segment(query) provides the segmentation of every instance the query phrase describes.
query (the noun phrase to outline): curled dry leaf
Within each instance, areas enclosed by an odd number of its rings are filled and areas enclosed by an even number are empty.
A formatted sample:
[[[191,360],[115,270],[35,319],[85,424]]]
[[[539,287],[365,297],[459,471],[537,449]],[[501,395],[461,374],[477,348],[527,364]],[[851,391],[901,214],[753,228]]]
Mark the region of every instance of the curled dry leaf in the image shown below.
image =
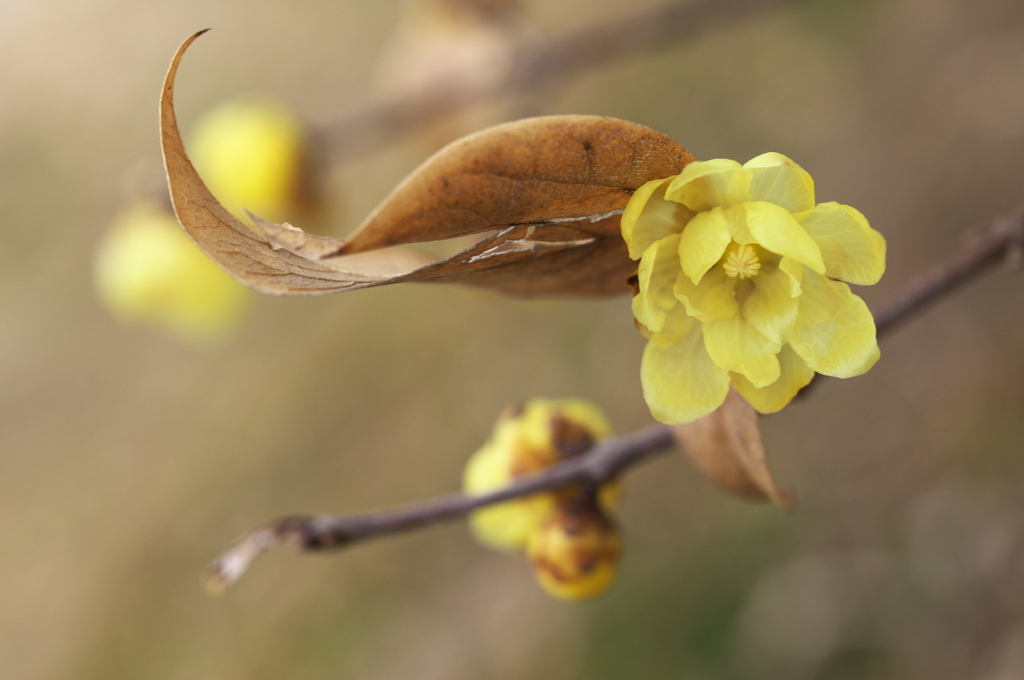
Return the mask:
[[[176,52],[165,79],[160,107],[162,147],[172,200],[180,225],[203,251],[241,282],[261,292],[284,295],[320,294],[414,280],[466,283],[521,295],[569,294],[604,295],[629,291],[626,280],[637,268],[629,258],[619,230],[620,215],[633,191],[649,180],[677,174],[692,158],[682,146],[646,127],[624,121],[594,116],[552,116],[528,119],[490,128],[452,143],[433,156],[401,183],[347,240],[312,235],[288,224],[273,224],[254,217],[252,228],[233,217],[210,193],[186,155],[173,109],[173,87],[182,54],[202,32],[189,37]],[[436,260],[405,245],[481,234],[479,242],[449,258]]]
[[[674,436],[699,469],[712,480],[728,490],[754,499],[768,499],[788,510],[793,509],[792,495],[777,488],[767,465],[766,455],[759,428],[758,414],[736,391],[730,390],[724,403],[712,413],[691,423],[673,426]]]

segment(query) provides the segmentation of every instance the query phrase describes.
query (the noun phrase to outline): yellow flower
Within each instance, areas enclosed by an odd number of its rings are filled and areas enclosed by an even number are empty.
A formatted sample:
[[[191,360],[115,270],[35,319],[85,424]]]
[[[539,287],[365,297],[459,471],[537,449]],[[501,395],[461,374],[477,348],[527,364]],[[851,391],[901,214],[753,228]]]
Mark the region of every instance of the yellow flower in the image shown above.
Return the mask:
[[[598,408],[586,401],[531,399],[519,409],[507,411],[499,420],[489,441],[471,457],[464,472],[463,488],[468,493],[485,493],[502,488],[518,478],[538,472],[564,459],[586,451],[596,442],[610,435],[610,426]],[[556,506],[557,496],[551,493],[542,493],[488,507],[473,513],[470,518],[470,527],[481,542],[503,550],[520,551],[524,549],[531,535]],[[602,494],[603,501],[611,502],[615,487],[608,486],[609,491]]]
[[[864,302],[846,284],[874,285],[884,272],[885,240],[855,208],[832,202],[815,204],[813,180],[800,166],[778,153],[765,153],[742,165],[726,158],[688,164],[678,176],[648,182],[635,192],[622,217],[622,231],[632,259],[639,259],[639,292],[633,299],[633,312],[648,340],[640,370],[645,398],[655,418],[666,423],[691,422],[721,406],[731,385],[762,414],[782,409],[817,373],[846,378],[865,373],[879,358],[874,321]]]
[[[202,342],[223,336],[237,325],[243,315],[249,296],[247,289],[235,281],[189,241],[172,214],[155,204],[141,203],[123,212],[116,220],[99,245],[95,262],[95,281],[98,295],[107,308],[120,318],[154,324],[192,341]]]
[[[308,137],[304,125],[287,107],[271,99],[241,98],[223,103],[207,113],[197,122],[189,148],[192,159],[203,180],[221,203],[240,219],[246,219],[243,208],[272,223],[292,219],[305,208],[303,201],[310,197],[304,196],[308,157]]]

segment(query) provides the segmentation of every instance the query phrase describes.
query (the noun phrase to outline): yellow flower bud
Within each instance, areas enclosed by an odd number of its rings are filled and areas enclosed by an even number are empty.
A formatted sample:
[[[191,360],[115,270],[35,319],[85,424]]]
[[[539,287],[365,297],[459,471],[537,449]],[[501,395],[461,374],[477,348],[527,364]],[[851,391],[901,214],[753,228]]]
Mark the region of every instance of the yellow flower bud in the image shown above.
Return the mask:
[[[95,262],[95,282],[98,295],[105,306],[119,318],[156,325],[190,341],[205,341],[221,336],[236,326],[243,314],[248,298],[247,290],[224,272],[189,241],[173,215],[153,203],[133,206],[118,217],[99,245]]]
[[[613,581],[621,551],[621,540],[616,525],[591,502],[582,506],[575,504],[561,504],[531,536],[527,549],[527,555],[534,565],[536,578],[545,591],[558,599],[577,600],[592,598],[606,591]]]
[[[476,538],[488,546],[507,551],[519,551],[523,549],[531,533],[555,505],[551,494],[538,494],[532,496],[490,506],[472,513],[469,524]],[[514,479],[513,472],[515,465],[514,447],[501,445],[510,439],[502,436],[500,424],[495,438],[471,457],[464,474],[464,490],[471,494],[484,493],[505,487]]]
[[[562,460],[584,452],[597,441],[608,436],[610,429],[602,413],[592,404],[579,400],[555,400],[533,399],[520,408],[507,411],[499,420],[489,441],[471,457],[464,474],[463,488],[468,493],[477,494],[492,491],[506,486],[517,478],[536,473]],[[477,538],[484,543],[502,550],[519,551],[524,549],[531,534],[554,509],[556,498],[555,494],[538,494],[488,507],[471,514],[470,525]],[[608,501],[615,492],[609,491]]]

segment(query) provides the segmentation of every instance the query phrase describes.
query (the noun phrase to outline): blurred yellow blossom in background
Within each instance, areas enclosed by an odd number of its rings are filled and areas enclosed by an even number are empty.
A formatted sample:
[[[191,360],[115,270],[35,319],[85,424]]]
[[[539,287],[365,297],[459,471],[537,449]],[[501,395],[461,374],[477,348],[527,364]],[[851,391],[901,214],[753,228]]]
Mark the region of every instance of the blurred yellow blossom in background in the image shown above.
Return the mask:
[[[222,336],[236,326],[247,306],[249,293],[196,247],[183,232],[173,214],[155,203],[141,203],[127,209],[119,215],[100,243],[95,257],[95,283],[98,296],[107,308],[119,318],[152,324],[190,341],[207,341]]]
[[[655,418],[666,423],[690,422],[715,410],[724,400],[731,385],[761,413],[778,412],[818,373],[849,378],[864,373],[880,358],[873,318],[863,301],[846,284],[876,284],[885,268],[885,240],[855,208],[832,202],[815,204],[813,179],[800,166],[781,154],[765,153],[743,164],[725,158],[691,163],[677,176],[651,181],[636,191],[622,217],[622,231],[632,259],[639,259],[639,292],[632,301],[634,314],[648,340],[640,372],[645,398]]]
[[[148,199],[123,210],[101,240],[94,265],[97,293],[103,305],[120,318],[152,324],[188,341],[205,341],[227,335],[243,317],[249,293],[190,242],[168,207]],[[192,134],[193,159],[206,184],[237,217],[247,221],[245,210],[272,221],[283,222],[316,209],[314,180],[309,171],[309,136],[303,123],[284,105],[268,97],[248,96],[225,101],[199,118]]]
[[[211,191],[233,214],[246,221],[245,209],[270,222],[283,222],[302,212],[308,156],[308,135],[302,122],[283,104],[271,98],[249,96],[226,101],[204,115],[197,123],[191,136],[189,151],[196,168]]]

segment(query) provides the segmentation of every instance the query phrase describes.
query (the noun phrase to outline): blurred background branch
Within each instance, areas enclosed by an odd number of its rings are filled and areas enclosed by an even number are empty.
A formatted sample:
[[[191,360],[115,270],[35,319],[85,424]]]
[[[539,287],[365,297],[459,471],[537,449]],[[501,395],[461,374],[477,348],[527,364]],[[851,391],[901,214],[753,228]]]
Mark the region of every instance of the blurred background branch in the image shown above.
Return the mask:
[[[779,0],[686,0],[636,10],[629,14],[549,38],[521,37],[512,48],[512,57],[507,68],[495,71],[483,78],[446,79],[442,88],[433,82],[424,83],[410,91],[401,91],[349,110],[336,119],[323,124],[320,132],[333,158],[342,158],[368,152],[420,127],[472,105],[495,97],[533,93],[582,72],[635,53],[650,51],[757,12],[780,7]]]
[[[1024,205],[1013,211],[997,218],[979,233],[969,237],[962,253],[938,264],[923,273],[904,286],[902,290],[874,313],[877,330],[881,336],[922,311],[945,295],[960,287],[995,264],[1009,260],[1019,265],[1024,244]]]
[[[264,552],[286,542],[303,551],[320,551],[344,548],[363,540],[404,532],[463,517],[482,507],[576,484],[599,485],[611,480],[624,471],[669,450],[674,443],[671,427],[663,425],[654,425],[630,434],[601,441],[587,452],[491,493],[470,496],[462,493],[382,511],[346,516],[285,516],[248,533],[211,565],[206,583],[210,592],[219,592],[239,579],[254,559]],[[962,250],[912,280],[874,312],[879,338],[889,333],[901,323],[997,264],[1010,260],[1018,264],[1024,243],[1024,205],[994,220],[983,231],[968,242]]]

